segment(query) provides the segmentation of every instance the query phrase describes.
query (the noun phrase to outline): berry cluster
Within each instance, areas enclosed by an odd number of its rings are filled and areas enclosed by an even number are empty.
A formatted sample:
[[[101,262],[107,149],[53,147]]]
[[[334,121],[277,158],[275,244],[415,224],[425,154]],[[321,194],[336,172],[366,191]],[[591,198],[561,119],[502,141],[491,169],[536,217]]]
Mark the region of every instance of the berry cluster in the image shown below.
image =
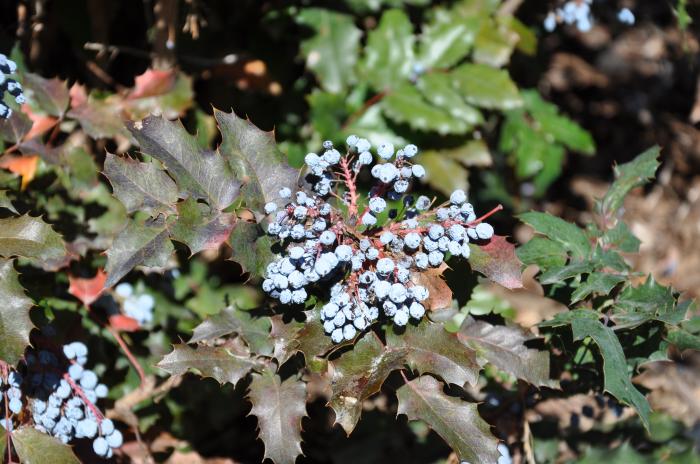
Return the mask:
[[[330,292],[320,314],[325,332],[337,343],[351,339],[382,317],[399,326],[407,325],[409,319],[420,320],[423,316],[429,291],[417,283],[416,274],[440,266],[451,256],[470,258],[469,241],[489,240],[493,235],[493,227],[482,221],[499,208],[478,219],[463,190],[456,190],[447,202],[436,207],[428,197],[420,196],[416,199],[408,193],[413,179],[423,178],[426,173],[422,166],[411,161],[418,152],[416,145],[409,145],[397,150],[390,142],[378,145],[375,152],[383,162],[374,164],[369,171],[376,183],[365,199],[358,193],[356,180],[363,168],[374,163],[370,141],[351,135],[347,140],[348,150],[342,155],[329,140],[324,143],[324,154],[309,153],[305,158],[312,193],[301,190],[293,194],[287,187],[278,192],[282,201],[265,204],[265,213],[274,216],[268,226],[268,233],[280,241],[284,250],[283,255],[268,265],[263,290],[283,304],[304,304],[312,289],[317,293]]]
[[[17,104],[24,104],[26,100],[24,96],[22,86],[16,80],[8,78],[7,75],[16,73],[17,68],[16,64],[13,60],[8,59],[6,55],[0,53],[0,119],[8,119],[12,114],[12,109],[4,103],[4,94],[6,92],[13,96]]]
[[[108,387],[100,382],[94,371],[86,368],[88,349],[86,345],[80,342],[74,342],[63,346],[61,357],[57,356],[52,352],[44,349],[30,350],[17,370],[9,370],[6,365],[1,381],[3,397],[12,416],[3,418],[0,425],[9,430],[13,429],[13,421],[18,422],[30,419],[34,428],[55,437],[66,444],[74,439],[91,439],[94,453],[107,459],[113,455],[113,450],[121,446],[123,439],[121,432],[116,430],[113,422],[105,418],[95,404],[97,400],[108,396]],[[26,395],[26,404],[29,415],[20,415],[24,407],[22,399],[23,391]]]
[[[560,8],[558,8],[554,11],[549,12],[544,22],[544,28],[549,32],[554,31],[559,23],[563,23],[569,25],[575,25],[578,30],[582,32],[589,32],[593,25],[594,20],[591,11],[591,5],[593,0],[569,0]],[[627,8],[621,8],[616,16],[621,23],[631,25],[635,24],[635,17],[631,10]]]
[[[151,323],[153,319],[153,309],[155,305],[155,300],[151,295],[143,293],[135,293],[132,285],[128,283],[121,283],[115,287],[115,294],[122,303],[125,314],[130,317],[136,320],[141,326],[146,325]]]

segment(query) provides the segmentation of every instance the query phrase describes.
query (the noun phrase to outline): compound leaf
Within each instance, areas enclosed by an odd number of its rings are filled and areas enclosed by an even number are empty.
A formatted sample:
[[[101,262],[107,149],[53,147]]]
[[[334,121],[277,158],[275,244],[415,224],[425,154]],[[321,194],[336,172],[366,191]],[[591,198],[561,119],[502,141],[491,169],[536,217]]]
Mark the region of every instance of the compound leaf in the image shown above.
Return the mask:
[[[584,258],[590,254],[591,250],[591,244],[583,231],[575,225],[553,215],[546,213],[532,211],[518,215],[519,219],[532,227],[538,233],[546,236],[564,246],[566,250],[572,253],[575,257]]]
[[[534,237],[516,249],[516,253],[518,257],[525,265],[536,264],[543,271],[553,267],[564,266],[567,259],[566,249],[559,243],[544,237]]]
[[[415,87],[407,82],[398,85],[384,100],[381,105],[385,114],[394,121],[407,124],[414,129],[424,131],[435,131],[441,134],[459,134],[465,132],[472,126],[461,119],[456,118],[446,111],[427,102]]]
[[[265,274],[267,265],[276,257],[272,250],[273,242],[269,236],[264,234],[260,226],[254,223],[240,220],[235,224],[229,238],[229,244],[232,249],[231,261],[232,260],[240,264],[244,272],[247,272],[254,276],[261,277]]]
[[[422,33],[418,53],[418,62],[427,68],[447,68],[457,63],[468,54],[474,43],[475,35],[480,23],[479,18],[462,18],[456,17],[446,11],[445,14],[437,14],[434,22],[425,26]]]
[[[614,170],[616,179],[613,183],[604,197],[599,203],[599,211],[606,217],[612,215],[621,207],[625,197],[631,190],[644,184],[654,177],[660,163],[658,159],[660,152],[660,147],[655,146],[638,155],[634,160],[614,167]]]
[[[473,464],[487,464],[495,463],[498,459],[497,440],[491,435],[488,424],[479,416],[476,404],[463,401],[459,398],[447,396],[443,391],[443,384],[429,376],[421,376],[405,384],[397,390],[397,396],[399,401],[397,414],[405,414],[409,420],[421,420],[425,422],[449,444],[457,454],[460,461],[466,461]]]
[[[282,315],[276,315],[271,318],[272,328],[269,336],[274,340],[274,357],[280,365],[284,364],[288,359],[298,352],[304,353],[307,364],[315,357],[323,355],[335,346],[330,339],[324,332],[318,310],[305,311],[306,320],[302,322],[293,321],[285,322]]]
[[[34,326],[30,319],[29,312],[33,305],[32,300],[26,296],[18,278],[18,274],[13,265],[13,260],[0,260],[0,341],[0,358],[12,366],[22,358],[26,347],[30,344],[29,335]]]
[[[468,103],[485,108],[506,110],[520,107],[523,103],[522,99],[515,84],[506,71],[497,69],[481,64],[463,64],[450,73],[453,85],[463,96]]]
[[[46,79],[36,74],[28,73],[22,77],[24,87],[30,97],[30,101],[35,102],[41,110],[53,116],[62,117],[68,107],[70,98],[68,89],[65,81],[62,81],[56,78],[50,79]]]
[[[402,81],[410,76],[414,53],[413,49],[415,38],[413,34],[413,27],[406,13],[397,9],[387,11],[383,14],[378,27],[368,34],[364,60],[362,64],[362,77],[378,92],[385,91],[394,87],[396,83]]]
[[[590,295],[595,293],[596,294],[606,295],[618,284],[627,280],[624,276],[599,272],[589,274],[585,282],[584,282],[575,289],[571,296],[571,303],[573,304],[586,298]]]
[[[260,373],[254,373],[248,393],[248,397],[252,404],[251,414],[258,418],[259,436],[265,446],[264,459],[270,458],[275,464],[293,464],[298,456],[302,454],[301,443],[301,422],[306,413],[306,384],[294,377],[290,377],[282,382],[279,376],[267,368]]]
[[[236,216],[232,213],[223,213],[217,210],[212,210],[209,206],[199,203],[195,199],[190,198],[177,204],[178,217],[176,221],[170,228],[171,238],[187,245],[192,254],[205,250],[215,250],[228,239],[235,224]]]
[[[57,268],[66,261],[67,253],[63,238],[39,217],[23,216],[0,219],[0,256],[8,258],[15,256],[24,257],[45,268]]]

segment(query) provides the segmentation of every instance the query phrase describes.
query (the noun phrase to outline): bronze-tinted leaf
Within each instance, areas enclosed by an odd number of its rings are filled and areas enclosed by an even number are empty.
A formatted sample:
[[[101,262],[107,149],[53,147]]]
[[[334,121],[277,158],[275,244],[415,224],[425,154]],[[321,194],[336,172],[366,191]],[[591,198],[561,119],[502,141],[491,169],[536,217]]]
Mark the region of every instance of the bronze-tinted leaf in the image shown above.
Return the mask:
[[[26,348],[29,344],[29,334],[34,326],[29,317],[29,312],[33,305],[32,300],[26,296],[18,278],[18,274],[13,265],[13,261],[0,259],[0,358],[11,365],[16,364],[22,357]]]
[[[522,288],[522,274],[521,270],[522,264],[516,255],[514,245],[508,242],[505,237],[496,235],[485,245],[481,246],[474,244],[470,244],[471,254],[469,261],[472,269],[481,273],[491,280],[509,289]]]
[[[178,344],[173,346],[173,351],[166,356],[156,365],[172,375],[181,375],[191,371],[197,372],[200,376],[213,378],[222,384],[227,383],[235,384],[246,375],[253,368],[260,364],[249,357],[234,355],[224,347],[199,346],[196,350],[185,344]]]

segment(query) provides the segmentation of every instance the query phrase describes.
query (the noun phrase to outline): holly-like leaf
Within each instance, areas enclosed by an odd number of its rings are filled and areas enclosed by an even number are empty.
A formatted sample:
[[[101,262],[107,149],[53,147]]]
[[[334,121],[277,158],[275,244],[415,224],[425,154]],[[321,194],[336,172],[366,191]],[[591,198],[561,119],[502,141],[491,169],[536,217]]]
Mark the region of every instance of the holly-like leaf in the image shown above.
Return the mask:
[[[469,105],[463,100],[461,95],[454,89],[451,83],[451,76],[447,73],[432,73],[421,77],[417,82],[417,86],[425,99],[437,108],[441,109],[449,114],[453,117],[465,123],[465,130],[471,129],[474,126],[483,123],[483,117],[480,111]]]
[[[86,306],[88,306],[98,299],[105,289],[105,283],[108,276],[99,268],[94,278],[80,278],[69,275],[69,287],[68,292],[77,298]]]
[[[614,228],[607,230],[601,238],[602,244],[610,248],[610,247],[615,248],[622,252],[633,253],[638,253],[641,242],[632,232],[629,228],[626,223],[622,221],[618,221]]]
[[[519,107],[524,103],[515,84],[506,71],[497,69],[481,64],[463,64],[451,72],[453,85],[461,93],[468,103],[485,108],[506,110]]]
[[[521,270],[522,264],[516,255],[514,245],[507,241],[505,237],[494,235],[487,245],[480,246],[472,243],[470,244],[471,254],[469,261],[471,268],[476,271],[481,273],[491,280],[508,289],[522,288],[522,274]]]
[[[481,366],[477,360],[476,351],[464,345],[458,338],[456,334],[447,332],[442,324],[426,322],[417,326],[408,325],[403,333],[396,333],[396,329],[387,332],[387,346],[391,349],[406,351],[406,363],[420,374],[434,373],[439,376],[445,381],[462,387],[467,385],[476,386]]]
[[[22,112],[18,111],[14,111],[9,119],[0,118],[0,139],[13,143],[17,143],[20,142],[32,127],[32,121]]]
[[[628,374],[627,362],[621,345],[613,329],[604,325],[596,317],[585,315],[581,317],[572,317],[571,323],[575,340],[581,340],[586,337],[591,337],[598,347],[603,360],[604,382],[605,390],[614,396],[621,402],[632,406],[637,412],[646,428],[649,429],[649,416],[651,409],[647,400],[633,385]],[[592,311],[585,311],[591,314]]]
[[[473,59],[475,63],[485,64],[494,67],[500,67],[506,65],[510,59],[516,43],[518,42],[518,34],[514,32],[509,28],[495,20],[491,18],[486,18],[481,21],[481,26],[475,38],[474,43]]]
[[[116,284],[119,280],[136,266],[141,265],[148,267],[164,267],[175,248],[168,238],[168,230],[165,223],[159,220],[142,222],[131,220],[126,228],[120,232],[114,240],[111,247],[106,251],[107,259],[106,271],[108,276],[104,286],[110,287]]]
[[[24,427],[17,430],[12,433],[12,443],[21,463],[28,464],[35,464],[47,462],[48,459],[52,464],[79,464],[80,460],[74,454],[71,446],[64,444],[56,438],[41,432],[32,427]]]
[[[499,455],[497,448],[498,441],[491,435],[488,424],[479,416],[476,404],[463,401],[459,398],[448,396],[443,392],[443,384],[429,376],[421,376],[405,384],[396,391],[399,403],[397,413],[406,415],[409,420],[422,420],[445,440],[457,454],[460,462],[468,462],[474,464],[491,464],[497,462]]]
[[[170,228],[171,238],[187,245],[192,254],[205,250],[215,250],[228,239],[235,224],[236,216],[232,213],[224,213],[212,209],[208,206],[200,203],[190,198],[177,204],[178,217],[176,221]]]
[[[660,152],[660,147],[654,146],[641,154],[631,161],[615,167],[614,170],[616,179],[604,197],[599,203],[599,210],[602,215],[608,217],[612,215],[621,207],[625,197],[631,190],[644,184],[654,177],[660,163],[658,159]]]
[[[259,437],[265,445],[264,459],[270,458],[275,464],[293,464],[298,456],[302,454],[301,443],[301,422],[306,413],[306,384],[294,377],[289,377],[283,383],[279,376],[269,369],[265,369],[260,373],[254,373],[248,393],[248,397],[252,404],[251,414],[258,418]]]
[[[490,324],[486,322],[467,317],[461,325],[457,336],[466,346],[475,351],[482,364],[489,363],[506,372],[537,386],[554,386],[555,382],[551,381],[549,377],[549,352],[526,348],[524,343],[529,339],[518,328]]]
[[[613,318],[618,328],[629,328],[637,326],[650,320],[660,320],[672,324],[677,324],[685,318],[686,308],[680,305],[676,306],[676,299],[671,288],[659,285],[650,274],[642,285],[635,287],[629,285],[621,292],[615,304]]]
[[[182,375],[190,371],[194,371],[202,377],[210,377],[222,384],[227,383],[235,384],[241,379],[246,376],[251,369],[258,367],[259,363],[249,357],[234,355],[224,347],[199,346],[195,349],[185,344],[175,344],[172,352],[163,357],[157,366],[172,375]]]
[[[161,117],[149,116],[141,121],[128,124],[128,128],[139,143],[141,152],[151,156],[162,162],[175,180],[183,197],[192,197],[196,199],[204,199],[213,208],[221,210],[230,205],[238,195],[240,184],[235,178],[226,159],[218,153],[200,148],[195,137],[189,134],[180,122],[171,122]]]
[[[222,135],[222,143],[218,150],[229,163],[237,179],[244,184],[241,190],[241,195],[247,207],[255,213],[258,220],[262,219],[264,205],[269,202],[274,202],[283,207],[283,203],[279,196],[279,190],[286,187],[294,191],[299,174],[297,170],[288,165],[286,157],[278,149],[272,132],[265,132],[259,129],[248,120],[241,119],[233,113],[224,113],[217,110],[215,116]]]
[[[0,208],[4,208],[7,209],[16,214],[19,214],[17,210],[15,208],[11,200],[8,196],[7,194],[7,190],[0,190]]]
[[[232,249],[231,261],[232,260],[240,264],[244,271],[249,273],[254,276],[261,277],[265,275],[266,267],[276,257],[272,251],[273,243],[271,238],[263,232],[260,226],[254,223],[243,221],[238,221],[234,226],[229,238],[229,244]]]
[[[534,237],[516,249],[516,253],[519,259],[526,265],[535,264],[543,271],[553,267],[561,266],[565,265],[567,258],[566,251],[562,245],[552,240],[542,237]]]
[[[427,102],[416,88],[411,84],[407,82],[396,86],[381,103],[384,113],[391,119],[400,123],[405,123],[415,129],[423,131],[435,131],[441,134],[459,134],[464,133],[472,126],[461,119],[457,119],[446,111]]]
[[[0,358],[12,366],[22,358],[26,347],[30,344],[29,335],[34,326],[29,316],[29,312],[33,305],[32,300],[26,296],[18,278],[18,274],[13,265],[13,261],[0,259]]]
[[[304,312],[306,320],[302,322],[293,321],[285,322],[282,315],[271,316],[272,327],[269,337],[274,340],[274,352],[273,357],[278,361],[279,365],[283,364],[296,353],[300,352],[304,354],[307,364],[311,362],[313,358],[325,354],[335,346],[323,329],[318,310],[312,310]]]
[[[575,289],[571,296],[571,303],[573,304],[586,298],[590,295],[593,294],[607,295],[618,284],[625,281],[626,277],[619,275],[611,274],[600,272],[589,274],[585,282],[584,282]]]
[[[70,100],[69,93],[66,83],[55,78],[51,79],[46,79],[36,74],[28,73],[23,76],[23,84],[31,102],[36,103],[41,110],[51,115],[58,117],[62,117],[67,109]]]
[[[553,215],[546,213],[532,211],[518,215],[519,219],[532,227],[538,233],[546,236],[559,243],[568,251],[572,253],[575,257],[584,258],[590,255],[591,251],[591,245],[585,233],[577,226]]]
[[[37,170],[39,159],[39,155],[24,155],[20,156],[6,155],[0,158],[0,168],[6,169],[15,174],[21,176],[21,190],[24,190],[27,186],[34,178]]]
[[[383,14],[378,27],[368,34],[364,60],[362,64],[361,74],[364,80],[379,92],[391,89],[410,76],[414,53],[413,49],[415,38],[413,34],[413,27],[409,18],[403,11],[396,9],[387,11]]]
[[[332,387],[332,396],[328,405],[335,411],[335,422],[341,425],[348,435],[352,432],[360,418],[363,402],[372,395],[378,392],[385,380],[391,372],[401,367],[405,361],[406,349],[398,350],[384,347],[375,334],[368,333],[356,343],[353,349],[344,353],[337,359],[330,362],[332,375],[331,379]]]
[[[252,352],[261,355],[270,355],[273,349],[270,331],[271,322],[269,317],[255,317],[245,311],[229,306],[217,314],[211,316],[194,328],[192,337],[187,343],[196,343],[207,340],[212,340],[235,333],[246,342]]]
[[[7,257],[19,256],[28,258],[38,265],[48,269],[60,267],[68,256],[62,237],[40,218],[40,217],[23,216],[0,219],[0,256]]]
[[[296,15],[296,20],[300,23],[313,29],[316,35],[301,42],[301,51],[306,59],[307,67],[315,72],[323,89],[329,92],[338,93],[342,91],[355,81],[354,67],[358,59],[358,53],[361,31],[355,26],[353,17],[321,8],[305,8]]]
[[[145,163],[126,157],[120,157],[107,152],[104,167],[104,174],[109,180],[113,188],[114,196],[122,202],[129,213],[136,211],[143,211],[155,216],[162,212],[172,212],[179,196],[175,182],[162,170],[157,167],[155,163]]]
[[[426,168],[426,174],[423,180],[436,190],[448,196],[454,191],[458,189],[468,191],[469,187],[468,177],[469,171],[454,159],[443,155],[440,151],[429,150],[420,154],[420,163]]]

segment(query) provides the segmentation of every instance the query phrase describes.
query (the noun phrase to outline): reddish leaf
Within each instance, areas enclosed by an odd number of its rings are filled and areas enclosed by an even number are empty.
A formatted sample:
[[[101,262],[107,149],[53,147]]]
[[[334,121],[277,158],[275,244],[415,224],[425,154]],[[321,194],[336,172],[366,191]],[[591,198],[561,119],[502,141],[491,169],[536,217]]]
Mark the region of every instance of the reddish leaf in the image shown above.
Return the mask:
[[[77,298],[86,306],[88,306],[98,299],[101,294],[104,290],[104,286],[107,276],[101,269],[98,269],[97,274],[92,278],[80,278],[69,276],[69,293]]]
[[[23,156],[6,156],[0,159],[0,168],[6,169],[13,173],[22,176],[21,189],[24,190],[27,185],[32,181],[35,176],[38,164],[39,156],[35,155],[25,155]]]
[[[58,123],[58,119],[51,116],[33,113],[28,105],[22,105],[22,110],[29,118],[32,122],[32,128],[24,135],[23,140],[29,140],[42,135],[54,127]]]
[[[135,78],[135,85],[132,91],[126,99],[134,99],[165,94],[172,89],[175,83],[176,75],[173,70],[157,70],[149,69]]]
[[[481,273],[491,280],[509,289],[522,288],[522,264],[515,254],[515,246],[507,241],[505,237],[501,236],[494,236],[487,245],[481,246],[470,244],[471,252],[471,256],[469,260],[472,269]]]
[[[431,269],[415,274],[413,278],[414,283],[421,285],[427,288],[429,292],[429,297],[425,304],[426,308],[432,311],[436,311],[450,308],[452,304],[452,291],[442,276],[448,265],[443,263],[439,268]]]
[[[76,83],[69,89],[70,103],[70,108],[76,108],[88,103],[88,95],[85,86],[80,85]]]
[[[109,322],[110,326],[119,331],[124,332],[133,332],[139,330],[140,326],[139,322],[132,318],[131,317],[119,314],[109,315]]]

